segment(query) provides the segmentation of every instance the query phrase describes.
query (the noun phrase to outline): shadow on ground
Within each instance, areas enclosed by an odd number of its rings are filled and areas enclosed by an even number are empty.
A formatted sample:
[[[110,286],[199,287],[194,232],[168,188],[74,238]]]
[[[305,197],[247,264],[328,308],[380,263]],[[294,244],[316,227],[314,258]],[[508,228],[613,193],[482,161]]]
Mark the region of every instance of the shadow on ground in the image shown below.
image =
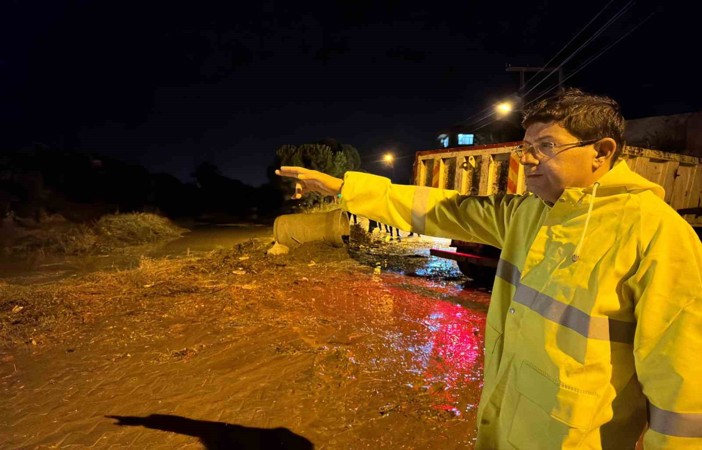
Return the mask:
[[[281,427],[270,429],[248,427],[221,422],[195,420],[173,415],[152,414],[146,417],[110,415],[106,417],[118,420],[117,426],[142,426],[147,428],[177,433],[199,438],[206,449],[261,450],[312,450],[314,446],[311,441],[302,436],[296,434],[286,428]]]

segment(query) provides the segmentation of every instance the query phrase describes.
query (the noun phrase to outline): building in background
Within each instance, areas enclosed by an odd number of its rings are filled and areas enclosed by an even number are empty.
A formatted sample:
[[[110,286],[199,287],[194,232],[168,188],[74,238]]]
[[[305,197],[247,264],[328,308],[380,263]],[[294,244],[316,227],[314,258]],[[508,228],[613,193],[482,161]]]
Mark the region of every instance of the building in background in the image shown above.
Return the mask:
[[[649,117],[637,119],[627,120],[625,138],[628,145],[654,149],[702,157],[702,111],[690,113]]]

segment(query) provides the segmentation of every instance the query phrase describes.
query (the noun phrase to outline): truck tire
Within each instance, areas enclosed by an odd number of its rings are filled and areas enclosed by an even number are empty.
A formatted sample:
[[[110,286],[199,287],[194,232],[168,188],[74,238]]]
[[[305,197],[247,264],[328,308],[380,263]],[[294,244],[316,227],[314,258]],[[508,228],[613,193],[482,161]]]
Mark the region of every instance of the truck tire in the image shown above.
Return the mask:
[[[496,267],[492,267],[484,265],[480,265],[469,261],[457,261],[459,268],[464,275],[472,279],[475,284],[485,287],[492,287],[496,273]],[[494,247],[487,245],[471,243],[462,243],[456,246],[458,252],[472,254],[488,258],[494,261],[494,266],[499,259],[501,251]]]
[[[479,285],[489,287],[493,285],[494,280],[496,273],[496,269],[489,267],[477,265],[463,261],[457,261],[458,267],[463,274]]]

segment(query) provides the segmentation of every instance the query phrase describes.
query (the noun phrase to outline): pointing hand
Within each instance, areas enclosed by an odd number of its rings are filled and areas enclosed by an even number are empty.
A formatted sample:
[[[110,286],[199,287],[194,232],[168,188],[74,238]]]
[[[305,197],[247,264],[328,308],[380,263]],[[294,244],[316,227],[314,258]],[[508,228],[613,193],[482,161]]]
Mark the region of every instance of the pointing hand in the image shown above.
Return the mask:
[[[305,191],[317,192],[323,195],[335,196],[339,194],[343,183],[342,179],[334,177],[318,171],[294,166],[283,166],[274,172],[280,176],[293,178],[296,180],[295,187],[295,193],[292,198],[297,199],[301,198]]]

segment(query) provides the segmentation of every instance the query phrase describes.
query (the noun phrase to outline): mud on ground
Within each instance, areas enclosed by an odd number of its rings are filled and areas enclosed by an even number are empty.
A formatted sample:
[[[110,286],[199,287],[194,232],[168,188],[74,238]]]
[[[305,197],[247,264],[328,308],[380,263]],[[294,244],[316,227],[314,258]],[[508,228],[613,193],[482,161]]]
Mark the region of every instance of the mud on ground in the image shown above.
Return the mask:
[[[306,244],[286,255],[269,256],[265,252],[272,242],[265,239],[252,240],[230,250],[176,259],[143,259],[138,269],[116,272],[100,272],[76,279],[31,286],[0,283],[1,386],[2,390],[0,434],[10,437],[10,448],[39,448],[77,446],[153,448],[228,448],[268,439],[288,442],[288,448],[472,448],[482,368],[483,328],[489,293],[468,287],[453,268],[430,264],[427,252],[407,239],[399,243],[353,234],[349,247],[335,248],[322,244]]]

